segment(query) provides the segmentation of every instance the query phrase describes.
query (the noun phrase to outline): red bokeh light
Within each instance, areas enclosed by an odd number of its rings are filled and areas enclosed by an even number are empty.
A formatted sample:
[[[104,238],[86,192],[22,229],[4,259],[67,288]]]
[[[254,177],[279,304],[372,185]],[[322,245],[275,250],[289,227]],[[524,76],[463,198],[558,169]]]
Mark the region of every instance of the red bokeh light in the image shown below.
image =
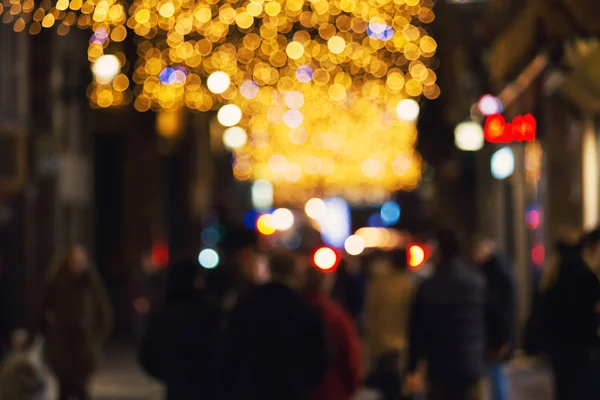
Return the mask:
[[[544,263],[545,259],[545,248],[543,245],[539,244],[533,247],[531,254],[532,260],[536,265],[540,265]]]
[[[512,131],[514,140],[518,142],[531,142],[535,140],[536,134],[537,124],[535,119],[532,114],[528,114],[524,116],[519,116],[514,119],[512,123]]]
[[[491,143],[509,143],[511,140],[509,135],[507,135],[505,118],[500,114],[495,114],[487,117],[486,122],[484,128],[484,135],[486,140]]]
[[[487,117],[484,129],[484,135],[486,140],[491,143],[531,142],[535,140],[536,136],[537,126],[536,119],[531,113],[523,116],[517,116],[511,123],[507,123],[504,117],[500,114],[495,114]]]
[[[313,255],[313,262],[315,266],[323,271],[328,272],[333,272],[337,267],[340,261],[340,257],[336,251],[329,247],[322,247],[317,249]]]
[[[161,241],[157,241],[153,243],[151,255],[152,265],[156,268],[162,269],[167,267],[169,263],[169,250],[167,244]]]
[[[417,244],[412,244],[407,247],[407,258],[408,266],[413,269],[417,269],[421,267],[425,262],[427,258],[427,250],[424,246]]]

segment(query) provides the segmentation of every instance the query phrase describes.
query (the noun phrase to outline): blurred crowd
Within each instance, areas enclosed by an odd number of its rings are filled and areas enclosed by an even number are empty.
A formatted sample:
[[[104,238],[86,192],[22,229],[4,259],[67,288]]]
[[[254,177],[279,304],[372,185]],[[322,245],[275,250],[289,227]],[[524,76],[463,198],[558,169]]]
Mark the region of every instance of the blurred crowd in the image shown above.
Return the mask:
[[[314,267],[310,251],[268,253],[268,264],[261,263],[254,232],[237,231],[224,264],[213,270],[202,269],[195,259],[181,259],[169,266],[163,302],[152,310],[139,341],[139,363],[148,374],[165,384],[167,400],[213,399],[218,400],[351,400],[361,388],[370,388],[383,400],[399,400],[423,397],[432,400],[481,400],[483,380],[488,380],[491,400],[505,400],[511,398],[504,367],[519,346],[531,355],[547,357],[554,373],[556,400],[596,400],[600,398],[600,279],[600,230],[581,236],[568,230],[556,244],[556,255],[544,273],[524,332],[516,324],[515,285],[511,264],[491,239],[478,238],[470,252],[461,248],[454,232],[444,229],[431,238],[433,272],[425,277],[409,268],[407,249],[401,248],[372,257],[362,266],[354,259],[342,260],[335,273]],[[74,246],[56,257],[49,270],[42,304],[26,338],[16,338],[15,349],[6,359],[0,375],[0,400],[39,398],[45,381],[26,351],[36,344],[34,337],[45,338],[45,360],[59,382],[59,400],[89,400],[88,384],[95,370],[101,347],[111,329],[112,311],[102,281],[83,248]]]

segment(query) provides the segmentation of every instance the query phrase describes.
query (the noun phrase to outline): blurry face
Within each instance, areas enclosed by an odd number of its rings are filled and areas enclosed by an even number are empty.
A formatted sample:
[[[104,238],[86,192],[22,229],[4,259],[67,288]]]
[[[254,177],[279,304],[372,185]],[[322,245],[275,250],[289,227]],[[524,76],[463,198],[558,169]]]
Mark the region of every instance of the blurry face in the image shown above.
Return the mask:
[[[270,272],[268,262],[268,258],[263,255],[257,255],[255,259],[256,261],[255,278],[255,282],[261,284],[268,282],[270,279]]]
[[[476,264],[483,264],[488,260],[492,253],[492,246],[488,243],[484,242],[480,242],[476,244],[473,250],[473,259]]]
[[[74,246],[71,250],[69,254],[67,266],[68,266],[69,271],[77,275],[83,273],[86,269],[88,265],[88,258],[87,253],[83,247],[79,246]]]

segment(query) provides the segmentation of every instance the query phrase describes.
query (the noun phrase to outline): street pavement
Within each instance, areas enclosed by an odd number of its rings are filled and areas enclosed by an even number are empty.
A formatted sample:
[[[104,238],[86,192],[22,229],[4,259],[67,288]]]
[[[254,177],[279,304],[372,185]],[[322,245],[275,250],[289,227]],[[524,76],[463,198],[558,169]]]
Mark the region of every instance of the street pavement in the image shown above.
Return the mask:
[[[161,386],[150,378],[146,377],[136,364],[134,351],[131,346],[117,346],[108,351],[98,373],[93,382],[92,392],[94,400],[161,400],[163,391]],[[511,389],[511,400],[551,400],[551,379],[547,369],[537,363],[522,359],[518,359],[507,366],[507,372],[509,376]],[[52,382],[50,400],[56,399],[55,389],[56,385]],[[370,396],[359,396],[354,400],[371,400]]]

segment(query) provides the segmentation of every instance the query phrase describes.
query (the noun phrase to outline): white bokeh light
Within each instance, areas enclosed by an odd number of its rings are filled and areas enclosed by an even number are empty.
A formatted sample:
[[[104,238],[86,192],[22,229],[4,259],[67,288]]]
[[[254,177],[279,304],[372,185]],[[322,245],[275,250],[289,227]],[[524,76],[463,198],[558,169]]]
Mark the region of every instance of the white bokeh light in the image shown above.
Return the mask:
[[[398,117],[402,120],[408,122],[413,122],[417,120],[420,112],[420,106],[415,100],[411,99],[404,99],[398,103],[396,110]]]
[[[119,73],[121,69],[121,65],[119,59],[114,55],[109,54],[100,56],[93,64],[91,68],[95,79],[97,83],[102,84],[110,84]]]
[[[466,121],[457,125],[454,132],[455,134],[455,144],[458,149],[465,151],[477,151],[482,149],[485,141],[483,129],[479,123],[472,121]]]
[[[208,77],[207,82],[207,87],[211,92],[216,94],[220,94],[224,92],[229,88],[231,81],[229,76],[226,72],[218,71],[213,73]]]
[[[286,105],[291,109],[299,109],[303,106],[304,102],[304,97],[302,93],[298,91],[291,91],[286,94],[285,101]]]
[[[252,202],[255,209],[260,210],[266,210],[272,207],[273,203],[273,185],[267,180],[258,180],[253,183],[251,191],[252,197]]]
[[[322,270],[327,271],[332,269],[336,266],[337,262],[337,255],[334,250],[328,247],[322,247],[316,251],[313,257],[313,260],[316,266]]]
[[[478,108],[481,113],[486,116],[502,113],[503,107],[501,101],[496,97],[488,94],[483,96],[478,103]]]
[[[247,135],[246,131],[242,128],[237,126],[233,126],[225,130],[223,137],[223,142],[226,147],[230,149],[234,149],[239,148],[245,145],[247,141]]]
[[[513,174],[515,166],[515,161],[514,154],[513,150],[509,147],[504,147],[494,153],[491,158],[491,170],[492,174],[496,179],[501,180],[505,179],[509,177]]]
[[[294,221],[294,215],[289,209],[285,208],[279,208],[272,213],[272,221],[273,225],[277,230],[282,231],[286,231],[292,228]]]
[[[326,210],[326,204],[322,199],[318,198],[313,198],[308,200],[305,206],[305,212],[308,217],[312,219],[317,219],[322,217]]]
[[[352,235],[347,238],[345,242],[344,247],[347,253],[354,256],[359,255],[364,251],[365,247],[365,243],[364,239],[360,236],[356,235]]]
[[[222,125],[227,127],[231,127],[237,124],[241,121],[242,117],[242,111],[237,105],[233,104],[227,104],[220,108],[217,115],[218,122]]]
[[[198,259],[199,264],[203,267],[207,269],[212,269],[218,266],[220,259],[219,254],[215,250],[210,248],[207,248],[202,250],[199,254]]]
[[[291,128],[297,128],[301,126],[304,118],[302,113],[298,110],[294,109],[291,109],[284,114],[284,121],[287,126]]]

